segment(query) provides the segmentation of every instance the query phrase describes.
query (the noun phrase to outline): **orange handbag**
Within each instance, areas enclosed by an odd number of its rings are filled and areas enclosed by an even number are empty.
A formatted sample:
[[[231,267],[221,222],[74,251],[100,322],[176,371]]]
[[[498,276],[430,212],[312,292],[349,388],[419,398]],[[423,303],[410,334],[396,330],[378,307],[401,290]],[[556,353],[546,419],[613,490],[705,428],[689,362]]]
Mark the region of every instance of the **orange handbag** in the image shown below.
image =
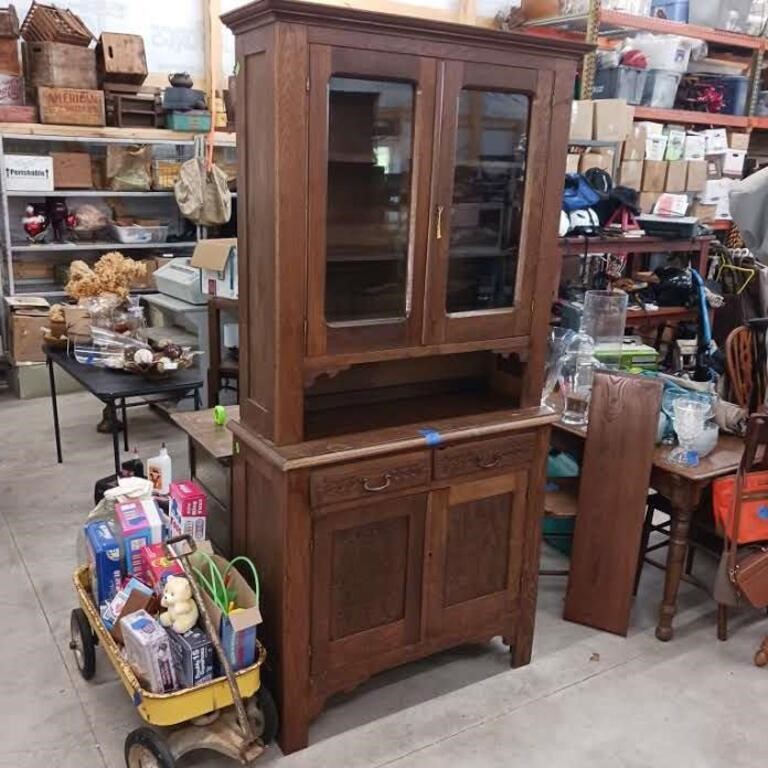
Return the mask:
[[[740,519],[736,521],[734,498],[737,482],[736,475],[719,478],[714,481],[712,486],[714,518],[729,540],[742,544],[768,540],[768,471],[757,471],[744,474]]]

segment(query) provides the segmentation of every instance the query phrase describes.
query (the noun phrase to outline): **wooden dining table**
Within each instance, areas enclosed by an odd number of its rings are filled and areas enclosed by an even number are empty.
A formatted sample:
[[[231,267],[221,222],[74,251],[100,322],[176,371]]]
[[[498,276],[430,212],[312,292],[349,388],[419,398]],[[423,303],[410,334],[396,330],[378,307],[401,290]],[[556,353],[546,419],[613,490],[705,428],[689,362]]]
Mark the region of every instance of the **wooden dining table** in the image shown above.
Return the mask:
[[[678,590],[682,579],[689,541],[691,521],[702,500],[706,490],[716,478],[733,473],[737,470],[744,446],[743,439],[722,433],[714,450],[694,467],[683,466],[669,461],[670,446],[660,445],[655,448],[648,486],[669,500],[671,517],[670,538],[666,561],[664,590],[655,635],[661,641],[670,641],[673,636],[673,621],[676,611]],[[558,423],[553,425],[551,442],[553,447],[571,454],[580,460],[588,428]],[[631,462],[633,457],[627,456],[627,463]]]

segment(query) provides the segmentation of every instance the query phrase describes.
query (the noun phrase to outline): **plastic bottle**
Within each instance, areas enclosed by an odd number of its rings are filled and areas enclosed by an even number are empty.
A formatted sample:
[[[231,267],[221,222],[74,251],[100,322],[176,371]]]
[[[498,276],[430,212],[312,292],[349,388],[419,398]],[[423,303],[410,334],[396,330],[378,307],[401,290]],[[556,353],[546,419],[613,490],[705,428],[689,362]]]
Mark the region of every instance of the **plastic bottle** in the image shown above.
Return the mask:
[[[172,460],[168,453],[165,442],[163,441],[159,454],[147,460],[147,477],[152,483],[153,491],[162,495],[167,495],[172,478]]]

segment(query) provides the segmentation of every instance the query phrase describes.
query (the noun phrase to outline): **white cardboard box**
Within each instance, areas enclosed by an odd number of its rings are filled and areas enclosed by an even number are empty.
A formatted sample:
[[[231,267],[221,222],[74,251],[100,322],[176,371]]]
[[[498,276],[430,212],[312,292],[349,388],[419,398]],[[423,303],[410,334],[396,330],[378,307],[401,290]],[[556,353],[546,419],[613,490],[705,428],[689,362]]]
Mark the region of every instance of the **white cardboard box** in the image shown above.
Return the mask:
[[[18,155],[6,154],[5,159],[5,175],[6,189],[11,190],[52,191],[54,187],[53,168],[53,159],[48,156],[26,155]]]
[[[728,142],[727,133],[724,128],[718,128],[716,129],[708,129],[704,131],[706,143],[706,154],[708,155],[724,153],[728,148]],[[694,158],[685,158],[689,160]]]
[[[645,160],[662,161],[664,160],[668,140],[667,136],[660,135],[662,136],[647,136],[646,142]]]
[[[706,140],[704,135],[693,133],[688,133],[685,138],[683,159],[688,160],[704,160],[706,152]]]
[[[218,239],[201,240],[196,246],[191,261],[190,266],[200,268],[201,289],[204,294],[223,298],[234,299],[238,298],[237,245],[237,238],[222,238]]]
[[[722,156],[723,159],[722,170],[725,175],[741,178],[743,173],[746,155],[746,151],[742,150],[728,149]]]

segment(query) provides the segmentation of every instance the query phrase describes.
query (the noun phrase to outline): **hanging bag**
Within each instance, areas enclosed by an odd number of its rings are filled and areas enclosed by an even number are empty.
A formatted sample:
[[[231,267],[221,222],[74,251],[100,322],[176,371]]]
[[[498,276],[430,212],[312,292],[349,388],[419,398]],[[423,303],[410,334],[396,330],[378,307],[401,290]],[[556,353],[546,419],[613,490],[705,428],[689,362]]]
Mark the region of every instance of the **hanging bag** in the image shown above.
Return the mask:
[[[195,137],[195,156],[182,164],[174,189],[176,201],[182,214],[196,224],[202,226],[213,226],[227,223],[231,217],[231,193],[228,187],[227,175],[213,163],[211,153],[206,158],[205,141],[204,137]]]

